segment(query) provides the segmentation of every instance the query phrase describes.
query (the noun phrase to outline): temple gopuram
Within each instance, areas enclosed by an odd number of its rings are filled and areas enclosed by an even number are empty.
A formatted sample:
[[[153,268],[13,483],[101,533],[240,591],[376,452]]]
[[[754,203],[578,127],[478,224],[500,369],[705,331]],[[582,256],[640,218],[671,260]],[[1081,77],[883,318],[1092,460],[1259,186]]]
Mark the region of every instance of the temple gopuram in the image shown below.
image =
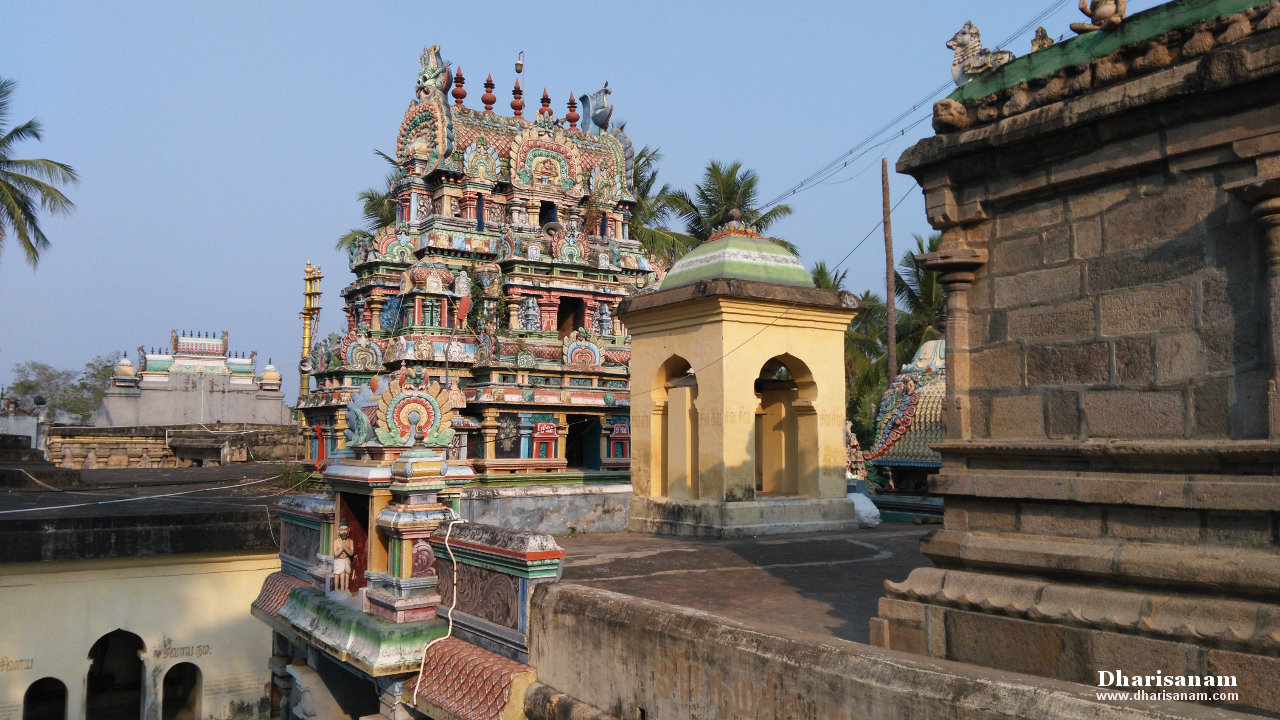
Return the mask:
[[[348,448],[375,438],[391,448],[411,440],[370,424],[371,379],[380,374],[409,371],[446,389],[454,411],[447,460],[475,472],[472,488],[506,486],[506,498],[522,501],[496,509],[495,494],[462,494],[460,509],[465,517],[547,530],[622,528],[622,518],[607,526],[594,526],[603,510],[625,507],[630,457],[629,337],[615,316],[620,300],[660,284],[662,273],[629,237],[633,155],[630,140],[610,123],[609,87],[575,100],[570,93],[567,114],[556,119],[545,90],[533,118],[526,118],[522,90],[516,82],[509,116],[497,114],[491,76],[484,84],[483,109],[469,108],[462,70],[452,71],[434,44],[423,52],[415,95],[397,131],[395,157],[399,170],[393,188],[399,221],[348,249],[352,282],[343,289],[345,334],[334,333],[312,344],[299,369],[314,379],[297,404],[309,436],[309,455],[319,462],[352,455]],[[593,496],[584,509],[544,522],[545,503],[510,488],[566,484],[611,488],[615,501]],[[510,521],[523,507],[539,517]]]

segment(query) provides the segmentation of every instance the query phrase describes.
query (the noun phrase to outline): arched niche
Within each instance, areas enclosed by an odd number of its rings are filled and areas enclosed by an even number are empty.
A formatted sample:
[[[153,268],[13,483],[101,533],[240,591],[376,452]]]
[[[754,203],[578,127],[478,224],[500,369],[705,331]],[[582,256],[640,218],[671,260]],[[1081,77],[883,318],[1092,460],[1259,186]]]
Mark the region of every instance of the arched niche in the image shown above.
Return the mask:
[[[64,683],[54,677],[46,677],[33,682],[24,693],[22,709],[22,720],[65,720],[66,716],[67,696],[67,690]]]
[[[755,420],[755,483],[757,492],[768,495],[791,495],[816,494],[818,483],[818,419],[814,403],[817,398],[818,388],[809,367],[793,355],[783,354],[771,358],[762,365],[754,384],[754,391],[758,402]]]
[[[95,642],[89,653],[90,666],[86,679],[86,720],[128,720],[140,718],[142,713],[144,672],[142,655],[145,651],[145,645],[139,636],[121,629],[105,634]]]
[[[653,474],[651,489],[652,495],[681,499],[694,499],[698,497],[697,477],[698,425],[695,404],[698,392],[697,381],[687,360],[674,354],[659,367],[653,383],[653,416],[651,420],[651,466]]]
[[[183,662],[173,666],[165,674],[162,691],[162,720],[195,720],[201,717],[200,711],[202,688],[202,673],[196,664]]]

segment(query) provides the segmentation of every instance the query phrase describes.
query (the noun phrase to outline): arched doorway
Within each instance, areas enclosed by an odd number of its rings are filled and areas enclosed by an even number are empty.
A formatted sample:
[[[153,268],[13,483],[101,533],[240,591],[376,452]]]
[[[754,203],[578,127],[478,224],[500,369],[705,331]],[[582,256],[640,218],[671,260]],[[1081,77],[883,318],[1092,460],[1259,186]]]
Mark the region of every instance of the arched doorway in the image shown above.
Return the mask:
[[[795,356],[785,354],[771,358],[763,364],[754,384],[754,390],[759,403],[756,411],[755,428],[755,481],[757,493],[769,495],[817,495],[818,468],[817,417],[813,402],[816,398],[816,385],[807,366]]]
[[[22,716],[23,720],[65,720],[66,714],[67,691],[65,684],[56,678],[46,677],[36,681],[29,686],[24,695]]]
[[[86,684],[86,720],[139,720],[142,709],[144,671],[141,656],[146,647],[138,635],[118,629],[101,637],[92,647],[89,653],[90,666]]]
[[[651,420],[651,466],[654,476],[650,491],[653,495],[679,499],[695,499],[699,496],[697,482],[698,471],[697,460],[698,439],[697,411],[694,405],[698,393],[697,380],[688,362],[679,356],[672,356],[660,366],[653,385],[653,416]]]
[[[202,678],[200,669],[192,663],[179,663],[171,668],[164,676],[162,702],[162,720],[195,720],[200,717],[200,709]]]

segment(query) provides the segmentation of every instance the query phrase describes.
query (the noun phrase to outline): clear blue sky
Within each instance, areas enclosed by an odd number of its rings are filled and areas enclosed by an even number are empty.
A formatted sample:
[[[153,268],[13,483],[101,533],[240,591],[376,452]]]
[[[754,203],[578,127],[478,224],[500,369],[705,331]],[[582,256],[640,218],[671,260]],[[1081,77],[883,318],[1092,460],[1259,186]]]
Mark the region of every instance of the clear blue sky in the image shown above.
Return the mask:
[[[8,3],[0,23],[0,75],[19,81],[10,124],[38,116],[45,128],[44,141],[20,145],[18,157],[48,157],[74,165],[82,181],[67,192],[78,207],[72,216],[46,218],[43,226],[52,243],[34,272],[11,240],[0,258],[0,385],[11,383],[13,365],[31,359],[76,369],[97,353],[163,345],[171,328],[230,332],[233,350],[258,350],[260,369],[270,356],[283,374],[288,398],[296,387],[303,268],[308,259],[324,267],[321,333],[341,328],[340,289],[353,278],[333,241],[361,221],[356,193],[381,181],[386,166],[371,150],[393,151],[395,133],[411,98],[422,46],[438,42],[445,58],[464,70],[469,106],[478,107],[485,74],[493,73],[500,109],[508,113],[515,55],[525,51],[528,105],[547,87],[559,116],[569,95],[592,91],[609,81],[616,120],[624,120],[635,145],[662,147],[661,181],[691,188],[710,159],[740,160],[760,174],[764,200],[773,197],[864,139],[950,78],[951,52],[943,45],[967,19],[980,26],[989,48],[1044,9],[1057,8],[1043,23],[1056,38],[1080,17],[1074,0],[918,0],[912,3],[826,2],[553,2],[507,4],[460,2]],[[788,199],[796,213],[773,229],[799,246],[804,264],[837,262],[878,223],[881,208],[879,157],[894,161],[908,145],[931,133],[927,103],[905,122],[923,121],[821,185]],[[883,243],[878,231],[847,261],[849,290],[883,289]],[[913,233],[929,233],[918,189],[893,214],[896,255],[906,249]],[[892,175],[894,200],[912,187],[910,177]],[[1029,52],[1030,30],[1007,46],[1019,55]],[[1160,3],[1130,0],[1130,14]]]

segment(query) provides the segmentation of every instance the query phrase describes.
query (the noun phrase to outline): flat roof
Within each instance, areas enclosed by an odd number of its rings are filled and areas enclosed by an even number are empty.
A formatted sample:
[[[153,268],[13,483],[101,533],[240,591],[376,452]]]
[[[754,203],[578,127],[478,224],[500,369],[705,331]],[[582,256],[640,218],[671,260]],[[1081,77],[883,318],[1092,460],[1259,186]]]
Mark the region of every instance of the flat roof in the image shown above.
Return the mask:
[[[566,552],[563,581],[677,605],[718,615],[773,634],[820,641],[843,640],[867,644],[869,640],[869,620],[876,615],[885,580],[903,581],[913,568],[934,565],[918,551],[920,540],[939,526],[885,523],[876,527],[847,532],[770,536],[716,540],[670,537],[628,533],[557,536],[556,541]]]

